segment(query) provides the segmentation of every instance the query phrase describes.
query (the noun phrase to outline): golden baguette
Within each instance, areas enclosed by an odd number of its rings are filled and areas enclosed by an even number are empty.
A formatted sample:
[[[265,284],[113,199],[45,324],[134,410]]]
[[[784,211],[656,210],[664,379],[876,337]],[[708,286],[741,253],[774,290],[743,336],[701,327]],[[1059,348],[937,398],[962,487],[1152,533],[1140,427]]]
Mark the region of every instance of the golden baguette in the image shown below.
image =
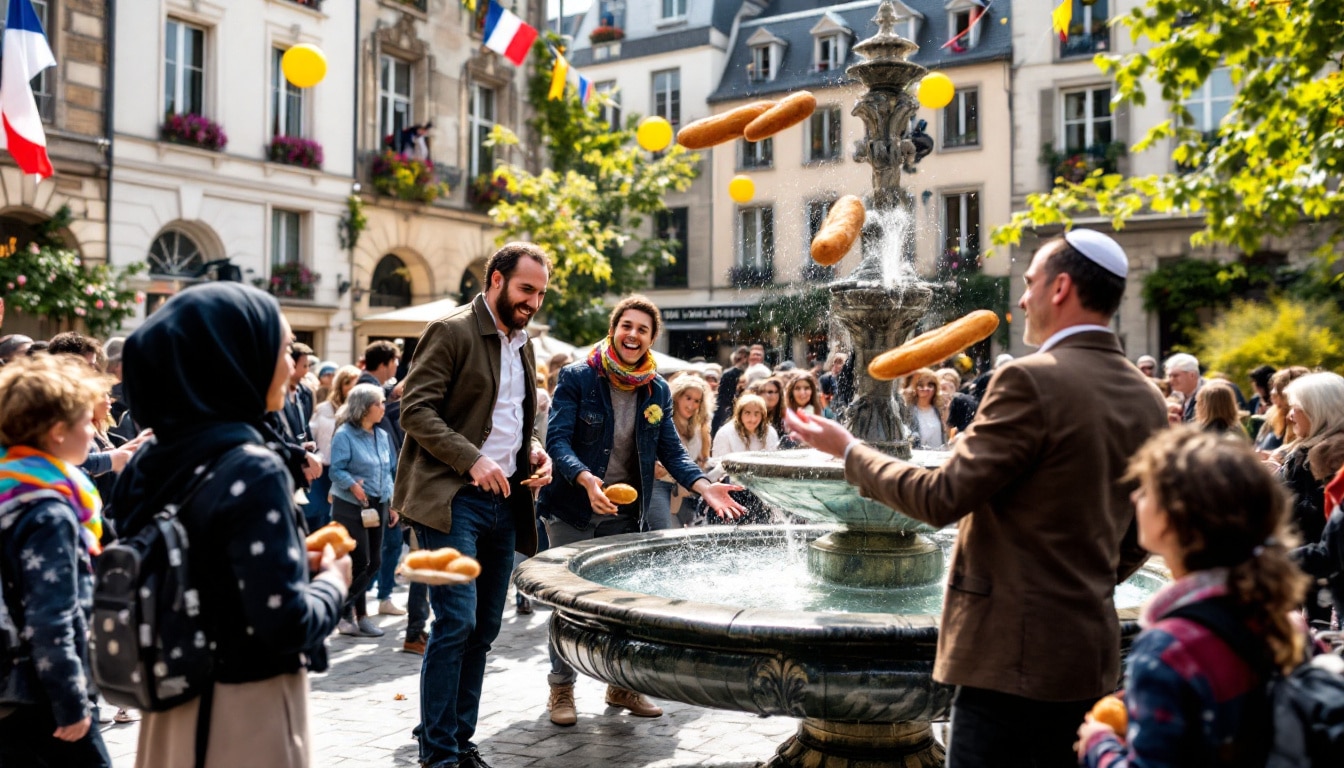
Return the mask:
[[[822,227],[812,241],[810,250],[813,260],[822,265],[829,266],[836,264],[847,254],[862,231],[866,216],[866,212],[861,199],[853,195],[847,195],[842,197],[833,204]]]
[[[921,335],[896,348],[880,354],[869,363],[868,372],[875,380],[894,380],[908,375],[922,368],[929,367],[988,337],[997,329],[999,322],[997,314],[989,310],[976,310],[959,319]]]
[[[677,142],[687,149],[696,150],[703,149],[741,138],[746,125],[777,104],[775,101],[760,101],[730,110],[724,113],[700,119],[685,126],[677,134]]]
[[[800,91],[790,95],[746,125],[743,131],[743,136],[747,141],[757,142],[799,123],[811,116],[816,106],[816,99],[809,91]]]

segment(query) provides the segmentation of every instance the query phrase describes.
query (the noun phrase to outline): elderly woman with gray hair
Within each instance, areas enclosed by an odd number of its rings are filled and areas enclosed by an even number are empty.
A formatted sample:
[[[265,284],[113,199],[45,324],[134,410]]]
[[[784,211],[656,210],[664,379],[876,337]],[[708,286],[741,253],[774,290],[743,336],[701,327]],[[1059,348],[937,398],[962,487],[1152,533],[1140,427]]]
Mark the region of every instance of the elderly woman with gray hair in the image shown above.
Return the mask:
[[[333,501],[332,518],[347,528],[358,545],[351,554],[353,576],[348,598],[337,630],[342,634],[377,638],[385,633],[368,618],[366,604],[367,587],[381,565],[381,548],[384,529],[397,525],[397,512],[389,508],[396,458],[390,437],[376,426],[382,419],[385,407],[383,389],[372,384],[360,384],[351,389],[337,415],[337,428],[332,438],[330,474]]]

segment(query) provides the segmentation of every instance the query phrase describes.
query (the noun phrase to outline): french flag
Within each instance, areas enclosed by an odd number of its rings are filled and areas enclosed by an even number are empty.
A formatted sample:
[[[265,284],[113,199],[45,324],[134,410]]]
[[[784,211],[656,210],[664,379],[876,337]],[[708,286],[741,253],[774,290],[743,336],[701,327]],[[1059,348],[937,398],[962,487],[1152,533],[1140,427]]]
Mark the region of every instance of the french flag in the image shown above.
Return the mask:
[[[537,30],[524,22],[515,14],[491,0],[486,17],[484,32],[486,47],[504,56],[516,66],[521,66],[538,34]]]
[[[0,109],[4,130],[0,135],[0,147],[7,148],[21,169],[44,178],[54,174],[46,149],[46,139],[42,121],[31,86],[31,80],[43,70],[56,64],[43,29],[30,0],[8,0],[7,24],[3,34],[2,49],[3,62],[0,66]]]

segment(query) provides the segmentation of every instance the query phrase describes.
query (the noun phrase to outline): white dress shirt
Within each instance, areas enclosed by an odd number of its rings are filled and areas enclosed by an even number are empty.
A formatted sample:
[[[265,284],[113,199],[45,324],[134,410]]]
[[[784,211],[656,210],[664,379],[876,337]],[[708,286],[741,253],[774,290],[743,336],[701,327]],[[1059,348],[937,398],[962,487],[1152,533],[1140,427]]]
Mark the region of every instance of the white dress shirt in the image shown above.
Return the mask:
[[[488,300],[486,305],[496,329],[501,345],[501,366],[497,399],[494,404],[490,431],[481,449],[481,453],[497,463],[506,477],[511,477],[517,470],[517,454],[523,443],[523,403],[527,386],[535,386],[534,382],[528,382],[520,351],[529,340],[525,331],[517,330],[507,336],[498,330],[499,323]]]

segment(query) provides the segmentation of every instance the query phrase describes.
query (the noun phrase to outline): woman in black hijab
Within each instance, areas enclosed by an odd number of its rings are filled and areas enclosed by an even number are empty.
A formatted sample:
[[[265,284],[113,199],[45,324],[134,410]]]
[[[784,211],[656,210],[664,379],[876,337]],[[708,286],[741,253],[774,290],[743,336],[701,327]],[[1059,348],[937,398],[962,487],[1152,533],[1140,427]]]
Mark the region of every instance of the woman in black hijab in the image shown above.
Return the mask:
[[[191,541],[190,573],[201,594],[201,607],[215,628],[215,679],[207,735],[206,766],[246,765],[265,754],[268,766],[308,766],[311,749],[307,712],[309,658],[325,659],[321,643],[335,628],[350,580],[350,558],[334,559],[329,548],[310,582],[300,517],[293,503],[293,481],[282,460],[265,445],[263,416],[282,407],[292,363],[287,351],[291,331],[272,296],[237,283],[215,282],[187,289],[173,298],[127,338],[123,352],[125,396],[140,425],[154,430],[154,440],[140,449],[125,471],[112,496],[124,519],[122,534],[131,536],[166,505],[180,500],[202,471],[206,479],[177,514]],[[194,764],[199,698],[163,713],[147,713],[140,729],[136,767]]]

